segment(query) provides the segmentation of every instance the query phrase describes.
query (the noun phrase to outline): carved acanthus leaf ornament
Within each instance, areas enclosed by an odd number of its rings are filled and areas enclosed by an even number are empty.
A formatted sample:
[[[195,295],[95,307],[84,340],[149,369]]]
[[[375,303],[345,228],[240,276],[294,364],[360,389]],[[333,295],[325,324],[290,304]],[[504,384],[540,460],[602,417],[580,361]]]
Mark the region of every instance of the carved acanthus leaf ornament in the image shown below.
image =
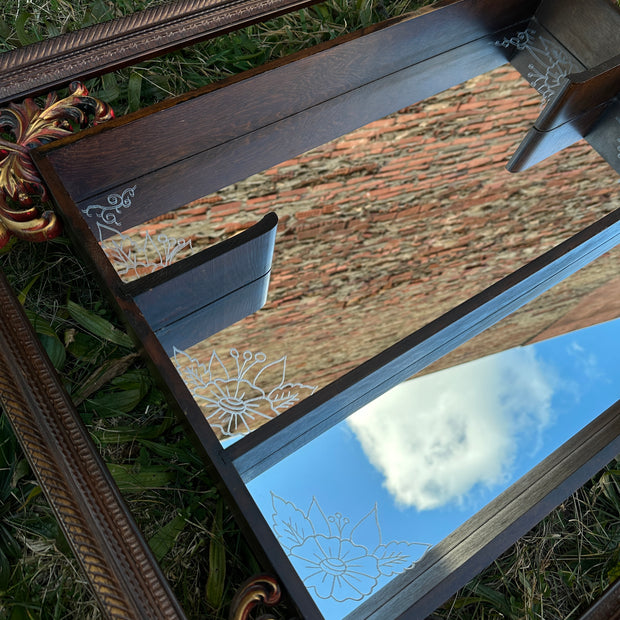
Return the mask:
[[[29,150],[70,134],[75,130],[84,128],[90,124],[97,124],[111,119],[114,115],[110,106],[90,96],[84,85],[74,81],[70,87],[70,95],[60,100],[55,92],[49,94],[42,109],[30,97],[19,104],[11,103],[8,107],[0,109],[0,247],[4,246],[12,235],[31,241],[43,241],[57,236],[60,231],[60,224],[55,214],[49,210],[42,210],[42,206],[48,199],[47,191],[30,157]]]

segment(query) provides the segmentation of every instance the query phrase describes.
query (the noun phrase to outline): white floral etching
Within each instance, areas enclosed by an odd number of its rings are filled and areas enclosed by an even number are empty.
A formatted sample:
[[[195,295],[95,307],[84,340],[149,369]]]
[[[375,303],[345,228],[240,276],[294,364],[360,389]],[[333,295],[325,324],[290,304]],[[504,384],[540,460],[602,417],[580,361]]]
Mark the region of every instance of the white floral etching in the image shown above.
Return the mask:
[[[526,50],[530,46],[536,31],[530,27],[525,30],[517,33],[512,37],[506,37],[501,41],[496,41],[494,45],[506,48],[513,47],[520,51]]]
[[[135,277],[158,270],[172,263],[181,251],[192,248],[191,240],[177,239],[161,233],[154,237],[147,231],[144,237],[137,241],[130,237],[121,233],[110,227],[97,223],[101,246],[105,253],[114,266],[118,274],[122,276]],[[104,231],[108,232],[115,236],[104,239]]]
[[[111,194],[106,197],[108,205],[102,205],[92,204],[81,210],[87,217],[92,217],[94,212],[95,216],[101,218],[105,224],[111,225],[120,226],[120,223],[115,216],[120,215],[122,208],[127,208],[131,206],[131,199],[134,195],[137,187],[135,184],[133,187],[127,188],[120,194]]]
[[[245,351],[241,353],[232,348],[228,357],[223,359],[214,350],[207,364],[202,363],[185,352],[175,347],[173,361],[178,371],[212,427],[219,430],[226,437],[246,434],[255,428],[263,421],[273,418],[316,391],[316,387],[288,381],[286,377],[286,356],[268,363],[265,353]]]
[[[541,94],[545,104],[558,93],[567,75],[581,69],[567,53],[544,36],[535,37],[537,31],[533,28],[528,28],[509,38],[505,37],[502,41],[496,41],[495,45],[506,48],[513,47],[520,51],[526,51],[534,61],[528,64],[529,71],[527,77],[534,88]]]
[[[414,543],[391,541],[383,544],[376,506],[358,521],[354,523],[339,513],[327,517],[314,497],[306,514],[291,502],[283,499],[272,492],[273,516],[272,528],[305,584],[318,598],[335,600],[341,602],[348,600],[359,601],[373,593],[382,576],[393,576],[413,567],[432,545],[425,543]]]

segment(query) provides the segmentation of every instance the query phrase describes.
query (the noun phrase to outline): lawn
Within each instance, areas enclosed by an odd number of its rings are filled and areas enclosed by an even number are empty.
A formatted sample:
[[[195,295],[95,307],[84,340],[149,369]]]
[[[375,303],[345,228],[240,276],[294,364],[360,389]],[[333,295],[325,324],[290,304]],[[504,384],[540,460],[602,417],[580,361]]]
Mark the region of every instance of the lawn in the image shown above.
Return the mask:
[[[0,252],[0,265],[27,308],[28,315],[172,587],[189,618],[225,619],[230,601],[240,582],[260,570],[229,512],[202,467],[201,460],[129,341],[117,335],[118,320],[65,237],[44,244],[12,243]],[[620,461],[612,462],[435,613],[437,618],[463,619],[474,618],[577,618],[620,574]],[[88,81],[90,93],[110,103],[118,116],[350,31],[405,12],[426,2],[355,0],[334,0]],[[96,603],[2,413],[0,417],[0,618],[100,618]],[[4,0],[0,20],[0,52],[160,3],[152,0],[41,0],[35,5],[19,0]],[[102,386],[97,377],[110,366],[117,369]],[[283,619],[293,614],[285,605],[278,612]]]

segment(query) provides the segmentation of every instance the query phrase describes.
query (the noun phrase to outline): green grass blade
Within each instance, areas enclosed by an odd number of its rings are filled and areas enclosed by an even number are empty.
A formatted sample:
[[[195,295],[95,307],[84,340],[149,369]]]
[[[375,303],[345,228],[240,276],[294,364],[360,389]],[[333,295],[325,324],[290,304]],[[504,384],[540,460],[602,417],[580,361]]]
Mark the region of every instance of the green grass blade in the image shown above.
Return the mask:
[[[131,465],[110,464],[109,463],[108,468],[119,488],[122,492],[131,493],[142,493],[149,490],[161,488],[166,486],[174,480],[174,475],[161,466],[144,467],[137,470]]]
[[[107,320],[89,311],[70,300],[67,302],[67,308],[71,316],[79,325],[92,334],[102,339],[128,349],[134,348],[130,337],[115,327]]]
[[[184,515],[177,515],[170,521],[160,529],[149,540],[149,545],[155,557],[158,562],[172,549],[179,535],[183,530],[186,524],[187,520]]]
[[[226,549],[223,537],[223,501],[220,499],[217,504],[213,525],[212,537],[209,549],[209,573],[205,590],[206,600],[213,608],[218,609],[222,606],[225,588],[226,568]]]

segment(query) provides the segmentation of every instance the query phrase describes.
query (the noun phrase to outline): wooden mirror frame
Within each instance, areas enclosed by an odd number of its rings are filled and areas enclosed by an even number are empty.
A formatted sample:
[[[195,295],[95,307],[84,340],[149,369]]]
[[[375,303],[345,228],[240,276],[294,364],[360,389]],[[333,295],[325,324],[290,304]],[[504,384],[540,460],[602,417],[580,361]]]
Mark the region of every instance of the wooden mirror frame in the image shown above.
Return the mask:
[[[13,100],[48,92],[76,80],[83,80],[152,58],[177,49],[313,4],[316,0],[174,0],[119,18],[101,23],[7,52],[0,54],[0,104]]]
[[[402,50],[412,35],[406,29],[425,26],[418,34],[437,42],[437,29],[445,28],[445,17],[455,18],[442,43],[454,46],[423,61],[397,69],[414,81],[422,75],[438,74],[430,90],[436,92],[504,62],[507,58],[488,45],[489,38],[523,25],[539,3],[504,2],[494,14],[492,3],[460,1],[428,14],[424,22],[401,18],[301,54],[291,61],[275,64],[128,117],[39,149],[34,158],[64,215],[70,234],[100,275],[107,290],[157,374],[162,377],[179,410],[184,413],[208,456],[209,465],[220,479],[259,557],[276,570],[305,619],[321,616],[241,481],[243,476],[252,476],[265,464],[281,458],[389,387],[528,301],[620,241],[620,214],[616,211],[376,357],[236,445],[224,451],[176,374],[171,372],[171,364],[100,249],[79,209],[80,170],[70,179],[66,170],[77,161],[87,167],[89,156],[99,158],[107,135],[113,141],[142,122],[154,138],[176,113],[184,118],[193,104],[197,115],[210,108],[230,111],[221,101],[257,101],[256,83],[260,83],[268,94],[271,80],[282,83],[282,76],[289,72],[291,92],[287,105],[297,103],[303,94],[293,77],[303,65],[324,76],[330,53],[335,67],[352,62],[362,54],[376,62],[375,76],[363,75],[357,86],[327,81],[332,91],[320,104],[306,101],[304,110],[272,108],[273,118],[261,117],[250,138],[244,137],[239,151],[230,151],[222,166],[239,179],[250,173],[237,163],[245,159],[238,154],[261,153],[262,146],[289,143],[296,122],[306,127],[306,137],[292,147],[299,152],[349,130],[336,119],[360,125],[386,113],[426,96],[411,96],[410,90],[398,90],[393,55],[385,64],[368,52],[383,47],[376,42],[393,36]],[[564,446],[448,538],[444,554],[426,559],[421,573],[412,583],[397,579],[356,611],[367,617],[394,617],[402,613],[418,618],[430,612],[612,458],[620,450],[619,406],[618,402]],[[327,133],[315,135],[319,124],[324,124],[324,111],[335,103]],[[488,23],[480,24],[503,11],[507,21],[489,32]],[[196,137],[178,143],[179,149],[193,148]],[[471,31],[462,28],[465,18],[475,16]],[[265,168],[269,155],[252,164]],[[211,192],[207,183],[191,191]],[[277,162],[289,156],[279,147]],[[224,147],[213,147],[220,162]],[[336,404],[337,416],[325,414]],[[261,135],[262,127],[270,126],[269,134]],[[233,117],[228,128],[237,131]],[[376,106],[368,110],[369,96]],[[221,144],[235,140],[228,135]],[[186,197],[169,197],[187,202]],[[156,159],[155,165],[167,165]],[[313,119],[318,108],[322,113]]]

